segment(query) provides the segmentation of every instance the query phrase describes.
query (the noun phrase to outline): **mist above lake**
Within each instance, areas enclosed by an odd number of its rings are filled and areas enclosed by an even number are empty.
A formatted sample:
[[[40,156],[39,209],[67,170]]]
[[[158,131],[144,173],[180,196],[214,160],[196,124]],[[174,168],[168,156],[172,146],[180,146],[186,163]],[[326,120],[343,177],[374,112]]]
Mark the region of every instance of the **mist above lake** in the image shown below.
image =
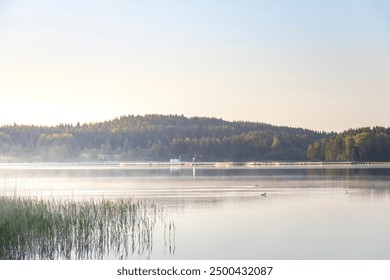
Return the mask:
[[[3,195],[27,197],[47,197],[59,199],[74,199],[78,200],[101,199],[117,200],[123,198],[152,202],[162,207],[167,216],[175,225],[175,239],[168,251],[164,243],[163,229],[154,231],[154,246],[149,257],[153,259],[389,259],[390,245],[387,240],[390,230],[390,222],[386,216],[390,209],[390,169],[387,165],[375,166],[357,166],[247,168],[241,167],[222,168],[156,167],[132,168],[115,166],[53,165],[8,165],[1,168],[0,185]],[[129,258],[145,258],[135,254]]]

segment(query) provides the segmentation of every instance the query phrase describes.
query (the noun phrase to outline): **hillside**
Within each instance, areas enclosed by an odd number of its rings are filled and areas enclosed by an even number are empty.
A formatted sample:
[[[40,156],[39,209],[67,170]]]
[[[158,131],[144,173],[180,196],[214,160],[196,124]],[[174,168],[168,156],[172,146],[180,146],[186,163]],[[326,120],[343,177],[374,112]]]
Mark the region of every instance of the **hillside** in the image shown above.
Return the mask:
[[[309,145],[307,154],[308,160],[333,161],[390,161],[390,128],[378,127],[371,128],[367,127],[365,128],[351,129],[339,134],[333,135],[330,137],[321,139],[310,145]]]
[[[77,161],[113,160],[122,161],[155,160],[164,161],[181,156],[182,160],[192,161],[193,157],[200,161],[221,161],[302,160],[306,160],[306,152],[309,145],[321,139],[330,135],[300,128],[281,127],[263,123],[235,121],[231,122],[214,118],[194,117],[190,118],[176,115],[154,115],[136,116],[130,115],[103,122],[78,125],[38,126],[15,125],[0,127],[0,155],[3,161]]]

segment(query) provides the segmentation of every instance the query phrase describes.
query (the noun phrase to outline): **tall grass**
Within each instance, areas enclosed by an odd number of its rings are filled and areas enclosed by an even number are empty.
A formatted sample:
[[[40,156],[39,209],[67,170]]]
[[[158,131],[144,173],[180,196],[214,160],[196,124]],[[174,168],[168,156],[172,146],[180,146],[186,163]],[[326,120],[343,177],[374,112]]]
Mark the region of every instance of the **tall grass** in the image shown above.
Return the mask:
[[[153,230],[157,220],[163,219],[162,209],[154,204],[129,199],[113,200],[95,200],[85,201],[25,198],[15,197],[0,197],[0,259],[103,259],[107,258],[116,259],[127,259],[133,255],[137,255],[142,258],[149,258],[153,247]]]

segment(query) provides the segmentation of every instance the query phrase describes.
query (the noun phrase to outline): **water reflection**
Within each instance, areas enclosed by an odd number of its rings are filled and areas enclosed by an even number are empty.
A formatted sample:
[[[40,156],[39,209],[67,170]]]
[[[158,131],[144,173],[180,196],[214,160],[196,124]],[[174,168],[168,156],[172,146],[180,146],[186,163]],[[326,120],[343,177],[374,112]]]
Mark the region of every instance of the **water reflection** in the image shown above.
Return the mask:
[[[301,189],[314,190],[318,193],[332,189],[351,190],[351,195],[362,197],[367,196],[364,189],[375,190],[381,198],[389,194],[390,168],[344,168],[280,168],[202,168],[196,167],[184,168],[180,167],[170,168],[110,168],[106,169],[36,169],[14,169],[0,170],[0,189],[4,193],[11,195],[17,192],[19,196],[36,196],[66,198],[112,198],[133,197],[161,203],[165,205],[184,205],[198,203],[220,203],[231,200],[242,201],[255,201],[261,199],[261,194],[267,192],[267,198],[278,199],[283,199],[287,196],[291,197],[299,197]]]
[[[128,167],[110,166],[106,167],[98,166],[78,166],[76,165],[66,166],[62,169],[60,164],[54,168],[47,165],[41,166],[36,166],[32,164],[19,167],[15,165],[5,167],[0,165],[0,176],[17,177],[30,176],[37,177],[70,177],[125,177],[132,178],[155,177],[247,177],[278,177],[282,178],[299,177],[309,178],[324,177],[330,178],[341,177],[347,179],[351,177],[365,177],[369,176],[382,177],[390,177],[390,165],[376,167],[374,166],[364,166],[334,167],[330,166],[326,167],[291,167],[287,166],[279,167],[263,167],[259,168],[253,167],[249,168],[243,167],[218,168],[216,167],[198,167],[194,166],[190,167],[175,166],[165,167]]]
[[[128,252],[122,256],[114,250],[115,246],[104,252],[105,258],[198,259],[355,259],[390,258],[390,248],[386,238],[390,233],[390,223],[386,215],[390,210],[390,167],[354,167],[298,168],[287,167],[277,168],[203,168],[199,167],[159,168],[111,168],[25,169],[12,169],[0,170],[0,189],[9,196],[27,197],[32,195],[79,200],[133,198],[163,206],[170,222],[154,226],[154,234],[150,244],[139,251],[130,243],[117,252]],[[101,258],[102,254],[92,253],[84,258]],[[77,250],[73,250],[70,258],[77,258]],[[361,246],[356,249],[353,244]]]
[[[169,248],[169,254],[174,254],[175,227],[173,222],[166,222],[162,208],[150,203],[125,199],[113,201],[109,200],[72,201],[66,200],[45,200],[33,198],[0,197],[0,259],[77,259],[81,260],[94,259],[127,259],[132,258],[149,259],[153,249],[154,230],[156,223],[161,222],[169,231],[164,231],[164,245]]]

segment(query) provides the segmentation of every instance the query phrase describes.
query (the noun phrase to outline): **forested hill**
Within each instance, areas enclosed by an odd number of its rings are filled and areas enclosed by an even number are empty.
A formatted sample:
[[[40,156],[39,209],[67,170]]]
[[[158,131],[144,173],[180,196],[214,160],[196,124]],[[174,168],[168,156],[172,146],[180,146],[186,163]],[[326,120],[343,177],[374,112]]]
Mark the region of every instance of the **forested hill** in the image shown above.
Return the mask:
[[[368,128],[351,129],[340,134],[335,134],[330,137],[319,140],[309,146],[308,149],[307,156],[309,160],[332,161],[390,161],[390,128],[378,127],[371,128],[367,127]]]
[[[18,160],[33,161],[77,161],[113,160],[120,161],[155,160],[167,161],[171,158],[181,157],[181,159],[191,161],[195,157],[197,161],[249,161],[272,160],[305,160],[308,146],[322,138],[330,135],[305,129],[275,126],[263,123],[235,121],[231,122],[214,118],[188,117],[173,115],[157,115],[135,116],[131,115],[104,122],[78,125],[38,126],[14,125],[0,127],[0,156],[2,161],[14,161]]]

